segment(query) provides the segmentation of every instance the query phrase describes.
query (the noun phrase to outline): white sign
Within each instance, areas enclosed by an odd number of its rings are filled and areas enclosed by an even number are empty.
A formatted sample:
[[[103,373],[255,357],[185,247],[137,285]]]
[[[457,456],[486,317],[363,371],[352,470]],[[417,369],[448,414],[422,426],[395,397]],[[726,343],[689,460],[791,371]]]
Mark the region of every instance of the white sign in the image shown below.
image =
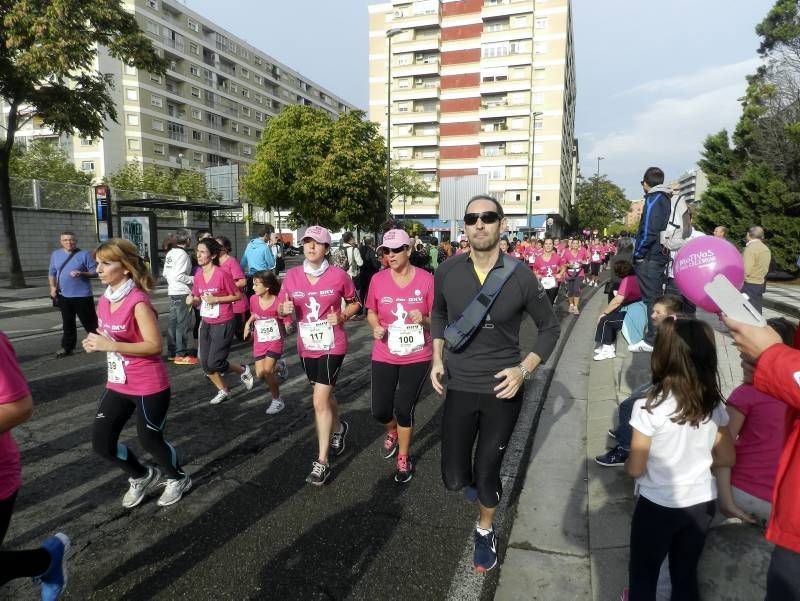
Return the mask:
[[[149,217],[145,216],[120,216],[121,228],[121,237],[132,242],[138,249],[138,253],[143,259],[151,259],[150,244],[150,236]]]

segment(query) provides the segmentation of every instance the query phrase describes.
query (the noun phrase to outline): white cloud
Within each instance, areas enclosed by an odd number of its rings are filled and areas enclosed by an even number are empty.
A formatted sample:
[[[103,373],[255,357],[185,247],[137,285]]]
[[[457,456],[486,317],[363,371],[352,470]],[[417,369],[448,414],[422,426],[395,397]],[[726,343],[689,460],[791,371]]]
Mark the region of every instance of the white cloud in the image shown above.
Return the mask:
[[[640,194],[639,181],[644,170],[651,165],[662,166],[669,182],[698,161],[704,138],[724,128],[730,130],[735,126],[742,109],[737,99],[744,94],[746,87],[744,75],[755,70],[759,60],[753,59],[732,65],[699,71],[685,76],[665,79],[645,84],[647,90],[659,90],[666,93],[631,116],[628,127],[601,135],[596,129],[590,136],[580,136],[581,155],[584,159],[583,175],[595,173],[597,156],[605,157],[600,170],[624,188],[630,198]],[[638,88],[642,94],[645,86],[637,86],[625,93],[631,93]]]

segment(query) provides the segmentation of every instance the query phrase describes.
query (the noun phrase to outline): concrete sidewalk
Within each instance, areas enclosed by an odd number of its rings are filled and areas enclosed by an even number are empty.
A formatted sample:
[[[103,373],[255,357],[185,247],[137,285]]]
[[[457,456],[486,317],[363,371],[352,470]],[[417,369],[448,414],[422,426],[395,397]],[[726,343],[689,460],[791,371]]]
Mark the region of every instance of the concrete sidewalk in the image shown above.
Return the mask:
[[[598,293],[584,307],[557,366],[541,416],[500,575],[500,582],[495,599],[499,601],[523,600],[616,601],[627,582],[630,524],[634,503],[633,482],[621,468],[600,467],[593,459],[613,444],[606,431],[615,423],[617,405],[636,387],[649,379],[650,353],[628,354],[627,343],[620,335],[616,360],[595,362],[591,358],[596,318],[606,299]],[[702,599],[754,601],[763,598],[771,544],[765,542],[762,529],[736,523],[711,529],[699,569]],[[742,381],[739,355],[716,316],[701,312],[698,317],[707,321],[715,330],[722,390],[725,396]],[[773,311],[765,310],[765,317],[777,316]]]

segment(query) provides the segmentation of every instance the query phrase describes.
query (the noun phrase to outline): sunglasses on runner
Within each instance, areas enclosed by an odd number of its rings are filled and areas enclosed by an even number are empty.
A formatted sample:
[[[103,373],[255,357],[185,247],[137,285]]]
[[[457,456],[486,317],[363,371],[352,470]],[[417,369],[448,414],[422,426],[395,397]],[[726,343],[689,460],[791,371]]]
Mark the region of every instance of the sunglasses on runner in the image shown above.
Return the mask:
[[[408,250],[408,246],[407,245],[403,245],[403,246],[397,248],[391,249],[393,248],[386,248],[385,251],[388,254],[400,254],[407,251]]]
[[[467,225],[475,225],[479,218],[485,224],[493,224],[499,221],[502,217],[496,211],[486,211],[479,213],[466,213],[464,216],[464,223]]]

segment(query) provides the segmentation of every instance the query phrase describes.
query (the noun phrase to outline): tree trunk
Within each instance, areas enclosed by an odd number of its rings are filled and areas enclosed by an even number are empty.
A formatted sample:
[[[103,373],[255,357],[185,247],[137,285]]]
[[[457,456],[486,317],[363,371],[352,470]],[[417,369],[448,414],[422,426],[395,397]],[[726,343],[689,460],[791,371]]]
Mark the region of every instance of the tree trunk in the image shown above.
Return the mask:
[[[2,218],[5,237],[5,245],[9,260],[8,261],[10,285],[13,288],[24,288],[26,285],[21,265],[13,219],[12,203],[10,187],[10,160],[16,124],[16,105],[11,103],[9,115],[7,137],[4,145],[0,150],[0,214]]]

